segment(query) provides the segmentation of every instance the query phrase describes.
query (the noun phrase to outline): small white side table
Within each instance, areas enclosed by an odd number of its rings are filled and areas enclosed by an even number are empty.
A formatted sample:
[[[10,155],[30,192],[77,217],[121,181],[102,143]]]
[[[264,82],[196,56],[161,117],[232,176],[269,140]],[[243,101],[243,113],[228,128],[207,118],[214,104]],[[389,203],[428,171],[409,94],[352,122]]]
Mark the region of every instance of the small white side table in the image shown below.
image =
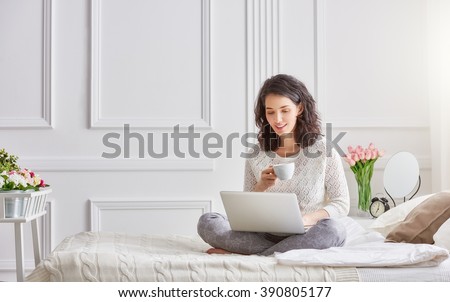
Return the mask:
[[[24,223],[31,222],[34,257],[36,266],[40,263],[41,259],[40,250],[40,244],[39,231],[37,221],[38,218],[46,214],[45,207],[48,194],[51,193],[51,189],[42,189],[44,190],[22,193],[0,193],[0,223],[14,223],[15,237],[16,274],[17,276],[17,281],[21,282],[24,281],[25,272],[24,271],[23,226]],[[12,212],[10,207],[14,206],[13,202],[18,202],[23,200],[23,206],[15,208],[19,210],[19,212]]]

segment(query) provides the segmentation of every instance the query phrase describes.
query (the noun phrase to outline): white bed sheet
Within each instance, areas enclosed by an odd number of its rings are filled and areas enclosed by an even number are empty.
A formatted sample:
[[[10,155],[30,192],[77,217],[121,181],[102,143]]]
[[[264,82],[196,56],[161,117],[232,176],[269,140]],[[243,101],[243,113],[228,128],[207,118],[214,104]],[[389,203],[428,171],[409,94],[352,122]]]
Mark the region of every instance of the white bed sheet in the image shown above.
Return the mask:
[[[357,268],[359,278],[361,282],[450,282],[450,258],[437,265],[439,266],[429,267],[403,268],[400,267],[396,268]]]

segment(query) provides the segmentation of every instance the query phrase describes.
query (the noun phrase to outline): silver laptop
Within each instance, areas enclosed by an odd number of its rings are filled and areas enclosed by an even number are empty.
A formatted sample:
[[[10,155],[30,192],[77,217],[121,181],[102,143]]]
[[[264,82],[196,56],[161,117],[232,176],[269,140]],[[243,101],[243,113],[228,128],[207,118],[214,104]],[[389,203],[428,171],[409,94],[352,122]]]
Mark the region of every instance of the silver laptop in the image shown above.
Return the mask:
[[[229,222],[232,230],[239,231],[264,232],[294,234],[301,234],[305,233],[305,228],[303,222],[296,195],[292,193],[250,192],[226,191],[221,191],[220,193]]]

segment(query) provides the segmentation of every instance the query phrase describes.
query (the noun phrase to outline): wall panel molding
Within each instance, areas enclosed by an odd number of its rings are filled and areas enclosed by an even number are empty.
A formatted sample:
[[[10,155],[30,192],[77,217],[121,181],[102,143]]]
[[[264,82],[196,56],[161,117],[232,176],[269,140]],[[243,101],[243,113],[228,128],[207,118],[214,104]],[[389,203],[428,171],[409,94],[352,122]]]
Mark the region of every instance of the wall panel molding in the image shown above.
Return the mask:
[[[202,60],[201,73],[201,117],[197,119],[187,118],[165,118],[159,119],[125,118],[107,118],[102,115],[102,103],[106,100],[103,100],[100,91],[101,74],[100,70],[101,62],[101,25],[102,0],[91,0],[91,73],[90,128],[107,129],[113,129],[122,128],[124,124],[130,124],[133,128],[142,129],[170,129],[179,124],[183,128],[194,124],[197,129],[211,129],[211,108],[210,85],[210,0],[201,0],[201,55]]]
[[[256,132],[255,124],[252,118],[254,105],[261,83],[271,76],[279,73],[280,57],[280,53],[279,49],[280,45],[279,38],[280,35],[279,30],[280,26],[279,21],[279,0],[247,0],[247,8],[246,12],[247,26],[247,122],[247,132]]]
[[[426,156],[421,156],[423,157],[417,157],[417,159],[419,166],[420,171],[431,171],[432,167],[431,162],[432,164],[432,160],[430,157]],[[390,158],[391,157],[382,157],[384,158],[379,158],[376,162],[374,166],[374,171],[383,172]],[[343,161],[343,165],[346,173],[350,174],[348,175],[353,175],[353,172],[348,168],[348,164],[347,163]]]
[[[315,14],[316,58],[315,62],[316,68],[316,89],[315,93],[318,103],[318,107],[321,113],[323,123],[332,123],[334,128],[345,128],[349,129],[362,128],[384,128],[407,129],[425,129],[429,128],[429,122],[424,120],[402,116],[395,117],[361,117],[353,116],[349,117],[335,116],[327,108],[327,102],[329,102],[329,97],[327,94],[327,83],[326,79],[327,61],[327,37],[326,26],[327,22],[326,17],[326,0],[315,0]]]
[[[325,0],[314,0],[314,10],[315,26],[314,30],[315,44],[315,58],[314,62],[315,66],[315,89],[314,93],[318,108],[322,116],[326,116],[326,88],[326,79],[325,74],[326,58],[325,54],[326,46],[325,18]]]
[[[124,172],[153,171],[214,171],[214,160],[210,159],[160,159],[156,160],[142,159],[101,159],[90,157],[56,157],[34,158],[29,157],[20,159],[20,164],[38,172],[87,172],[112,171]],[[417,157],[420,169],[430,170],[432,161],[429,156]],[[375,170],[383,170],[387,163],[390,157],[385,157],[377,160],[375,166]]]
[[[150,159],[146,158],[138,159],[133,158],[127,159],[107,159],[95,157],[29,157],[20,159],[21,166],[27,167],[32,170],[39,172],[98,172],[102,171],[119,172],[155,171],[214,171],[214,159]]]
[[[43,10],[40,12],[43,16],[42,47],[42,59],[41,63],[42,67],[42,74],[41,85],[42,89],[41,102],[41,115],[37,117],[24,118],[19,116],[4,118],[0,118],[0,129],[4,128],[13,129],[31,128],[32,129],[36,128],[40,129],[45,128],[54,128],[54,120],[52,116],[53,110],[52,111],[51,75],[52,41],[52,0],[42,0],[43,6]]]
[[[45,211],[46,209],[47,214],[43,216],[42,215],[41,224],[39,228],[39,229],[41,237],[41,257],[45,258],[46,257],[51,253],[52,249],[53,239],[52,224],[52,220],[53,210],[52,210],[54,202],[55,202],[54,199],[49,199],[46,204]]]
[[[108,231],[103,228],[103,221],[109,214],[115,217],[122,214],[127,215],[128,212],[137,211],[135,213],[145,214],[146,220],[137,222],[143,225],[154,223],[157,230],[151,230],[143,228],[139,228],[136,232],[148,232],[146,233],[156,232],[160,229],[158,224],[162,222],[176,225],[175,227],[182,229],[188,227],[195,228],[197,221],[190,221],[191,226],[177,225],[177,221],[173,221],[173,215],[184,215],[184,213],[195,211],[197,213],[196,218],[203,214],[211,211],[211,200],[197,200],[153,199],[151,200],[147,199],[125,198],[120,199],[118,198],[94,198],[89,200],[91,211],[91,231]],[[156,213],[160,221],[151,221],[151,213]]]
[[[331,115],[329,113],[324,122],[333,124],[333,128],[356,129],[360,128],[383,129],[389,128],[390,129],[428,129],[430,128],[427,122],[422,120],[418,120],[413,118],[403,117],[392,118],[380,117],[374,117],[369,119],[360,117],[348,117],[344,118],[340,117],[334,117]]]

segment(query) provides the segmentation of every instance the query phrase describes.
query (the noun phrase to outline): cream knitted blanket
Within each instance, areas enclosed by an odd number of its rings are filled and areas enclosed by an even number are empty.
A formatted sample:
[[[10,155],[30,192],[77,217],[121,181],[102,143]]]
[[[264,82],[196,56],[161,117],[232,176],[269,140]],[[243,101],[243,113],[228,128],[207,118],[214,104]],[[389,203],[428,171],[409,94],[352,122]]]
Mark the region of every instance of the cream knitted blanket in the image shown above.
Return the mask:
[[[160,235],[137,235],[107,232],[84,232],[65,238],[46,259],[41,262],[31,274],[27,277],[27,281],[170,281],[300,281],[358,281],[358,275],[356,269],[343,267],[338,268],[317,266],[285,265],[278,264],[276,258],[252,255],[248,256],[232,254],[228,255],[210,255],[204,252],[211,247],[204,243],[200,238],[175,235],[166,236]]]

